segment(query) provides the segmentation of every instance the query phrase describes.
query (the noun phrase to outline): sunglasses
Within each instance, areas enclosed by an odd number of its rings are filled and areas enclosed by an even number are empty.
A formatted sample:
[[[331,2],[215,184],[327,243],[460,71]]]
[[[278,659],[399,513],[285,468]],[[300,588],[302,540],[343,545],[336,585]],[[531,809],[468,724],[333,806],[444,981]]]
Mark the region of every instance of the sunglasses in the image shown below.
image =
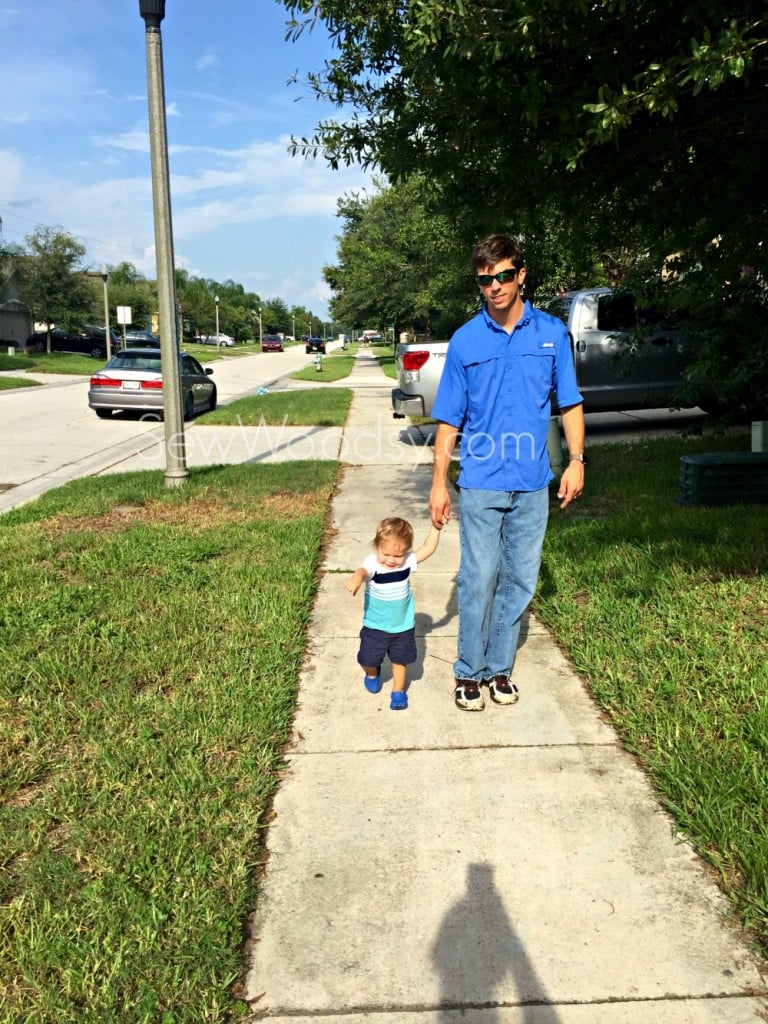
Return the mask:
[[[508,281],[514,280],[518,273],[518,267],[501,271],[494,274],[477,274],[475,277],[477,284],[482,287],[489,287],[495,279],[499,284],[503,284]]]

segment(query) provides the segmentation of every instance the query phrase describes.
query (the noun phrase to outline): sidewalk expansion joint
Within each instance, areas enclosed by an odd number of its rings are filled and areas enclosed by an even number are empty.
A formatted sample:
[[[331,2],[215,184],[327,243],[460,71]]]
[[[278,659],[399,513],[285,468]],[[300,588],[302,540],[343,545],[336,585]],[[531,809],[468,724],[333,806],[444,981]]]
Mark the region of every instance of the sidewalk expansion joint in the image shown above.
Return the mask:
[[[591,742],[551,743],[479,743],[475,744],[403,746],[394,748],[385,746],[353,749],[337,748],[325,750],[288,750],[287,757],[322,757],[344,755],[358,756],[386,753],[396,755],[418,753],[447,753],[489,750],[557,750],[610,749],[625,750],[618,741]]]

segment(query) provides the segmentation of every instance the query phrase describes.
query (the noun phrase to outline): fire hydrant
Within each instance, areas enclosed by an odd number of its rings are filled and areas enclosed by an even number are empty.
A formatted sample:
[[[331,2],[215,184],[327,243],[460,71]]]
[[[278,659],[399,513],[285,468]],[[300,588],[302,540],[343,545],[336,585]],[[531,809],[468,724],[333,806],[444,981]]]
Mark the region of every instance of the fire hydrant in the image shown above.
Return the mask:
[[[318,351],[315,356],[315,368],[316,372],[322,372],[322,362],[323,358],[322,353]]]

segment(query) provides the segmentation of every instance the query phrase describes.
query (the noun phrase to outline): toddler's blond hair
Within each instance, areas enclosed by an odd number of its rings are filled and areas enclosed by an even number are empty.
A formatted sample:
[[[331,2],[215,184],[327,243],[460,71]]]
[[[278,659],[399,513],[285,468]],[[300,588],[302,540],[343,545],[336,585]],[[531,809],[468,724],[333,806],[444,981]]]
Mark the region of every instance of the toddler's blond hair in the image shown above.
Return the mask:
[[[384,541],[393,540],[405,546],[406,550],[410,551],[413,546],[414,532],[410,523],[400,517],[389,517],[384,519],[379,523],[373,543],[376,548]]]

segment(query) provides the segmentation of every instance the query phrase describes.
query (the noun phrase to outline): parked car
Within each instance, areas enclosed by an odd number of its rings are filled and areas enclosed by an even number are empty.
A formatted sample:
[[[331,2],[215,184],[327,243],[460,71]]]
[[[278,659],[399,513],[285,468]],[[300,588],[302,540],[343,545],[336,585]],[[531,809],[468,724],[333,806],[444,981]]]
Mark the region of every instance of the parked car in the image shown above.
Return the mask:
[[[305,344],[305,353],[308,354],[315,352],[326,353],[326,343],[323,338],[311,336],[312,337],[307,338]]]
[[[161,345],[159,336],[147,330],[138,329],[126,331],[125,337],[126,345],[160,349]]]
[[[220,347],[234,347],[236,343],[234,338],[222,333],[217,334],[211,334],[201,339],[201,343],[207,345],[216,345]]]
[[[81,354],[85,354],[100,359],[106,359],[105,328],[94,325],[88,325],[81,331],[69,331],[59,328],[52,328],[51,333],[51,351]],[[27,350],[42,352],[47,352],[47,337],[46,332],[36,332],[27,339]],[[110,333],[111,349],[112,354],[120,350],[121,344],[121,339],[115,331],[111,329]]]
[[[637,309],[632,294],[603,288],[570,292],[541,304],[541,308],[563,320],[568,329],[579,388],[584,397],[584,412],[617,411],[665,406],[674,400],[675,391],[682,382],[684,369],[692,359],[692,352],[678,330],[658,323],[652,315]],[[430,416],[443,370],[449,341],[398,343],[395,357],[399,387],[392,389],[391,402],[395,419],[405,415]]]
[[[104,368],[91,376],[87,402],[99,418],[109,418],[113,411],[135,411],[163,415],[163,379],[160,353],[155,348],[127,348],[110,359]],[[212,368],[203,368],[199,362],[185,351],[178,354],[184,419],[189,420],[198,412],[215,410],[217,402],[217,389],[211,378]]]
[[[262,339],[261,346],[261,352],[273,351],[282,352],[284,349],[283,340],[279,335],[273,334],[265,334]]]

